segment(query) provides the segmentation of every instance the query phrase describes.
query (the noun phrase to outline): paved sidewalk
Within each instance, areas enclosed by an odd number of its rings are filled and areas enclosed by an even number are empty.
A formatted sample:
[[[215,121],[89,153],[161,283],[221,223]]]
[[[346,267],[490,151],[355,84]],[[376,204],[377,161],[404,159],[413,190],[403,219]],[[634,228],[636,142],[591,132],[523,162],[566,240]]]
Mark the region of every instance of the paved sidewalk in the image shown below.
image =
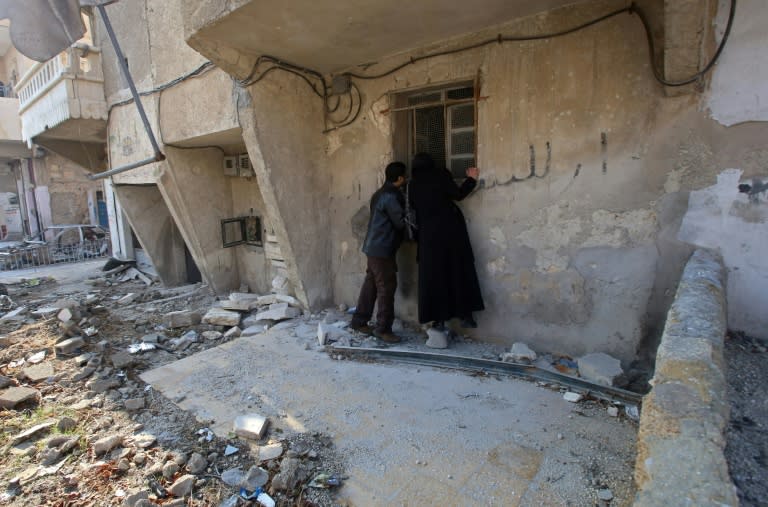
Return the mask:
[[[219,436],[227,436],[237,415],[254,411],[270,418],[270,432],[279,427],[284,432],[320,431],[332,436],[338,452],[346,462],[348,479],[339,491],[339,500],[350,505],[502,505],[506,506],[595,505],[598,489],[610,488],[614,494],[613,506],[631,505],[635,492],[632,483],[636,425],[607,415],[601,406],[586,407],[565,402],[559,392],[516,379],[475,377],[465,373],[413,366],[370,364],[336,360],[306,344],[311,340],[306,325],[303,332],[287,329],[235,340],[145,373],[140,377],[170,399],[185,398],[178,405],[195,413],[199,420],[215,421],[213,428]]]

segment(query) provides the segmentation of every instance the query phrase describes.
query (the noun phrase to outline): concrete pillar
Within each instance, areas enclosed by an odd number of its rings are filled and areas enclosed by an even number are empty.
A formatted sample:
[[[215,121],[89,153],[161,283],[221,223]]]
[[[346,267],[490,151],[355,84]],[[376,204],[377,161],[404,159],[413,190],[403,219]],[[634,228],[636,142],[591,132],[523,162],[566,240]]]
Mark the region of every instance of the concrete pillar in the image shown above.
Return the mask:
[[[302,80],[291,75],[276,73],[251,87],[239,99],[239,115],[244,139],[264,201],[266,209],[278,240],[296,296],[306,305],[312,308],[320,308],[332,301],[330,249],[329,190],[330,178],[322,164],[326,141],[321,131],[323,123],[322,101],[316,97]]]
[[[222,247],[221,220],[233,216],[232,194],[229,178],[223,174],[223,155],[221,151],[209,148],[197,149],[178,149],[167,146],[165,152],[167,158],[158,181],[159,190],[185,242],[205,281],[218,293],[224,293],[239,286],[239,278],[236,255],[233,249]],[[150,255],[156,264],[159,257]]]
[[[108,213],[108,218],[112,250],[112,256],[123,259],[134,259],[134,252],[131,227],[126,218],[119,200],[114,190],[115,189],[111,178],[105,180],[104,187]]]
[[[119,185],[114,188],[124,206],[124,212],[136,233],[138,239],[143,248],[151,258],[158,274],[165,285],[170,286],[179,285],[186,282],[186,265],[183,239],[165,202],[161,193],[156,185]]]

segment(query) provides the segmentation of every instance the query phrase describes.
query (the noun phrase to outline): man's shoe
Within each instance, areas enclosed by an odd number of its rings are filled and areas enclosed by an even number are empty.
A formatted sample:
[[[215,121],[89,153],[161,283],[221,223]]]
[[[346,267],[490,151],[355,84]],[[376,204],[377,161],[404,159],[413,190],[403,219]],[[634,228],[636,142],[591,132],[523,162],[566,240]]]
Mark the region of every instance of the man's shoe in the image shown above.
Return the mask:
[[[373,334],[377,338],[387,343],[397,343],[401,342],[401,338],[391,332],[386,332],[382,331],[374,330]]]
[[[373,329],[369,326],[367,324],[357,325],[350,324],[349,328],[353,330],[354,331],[367,335],[373,335],[374,333]]]

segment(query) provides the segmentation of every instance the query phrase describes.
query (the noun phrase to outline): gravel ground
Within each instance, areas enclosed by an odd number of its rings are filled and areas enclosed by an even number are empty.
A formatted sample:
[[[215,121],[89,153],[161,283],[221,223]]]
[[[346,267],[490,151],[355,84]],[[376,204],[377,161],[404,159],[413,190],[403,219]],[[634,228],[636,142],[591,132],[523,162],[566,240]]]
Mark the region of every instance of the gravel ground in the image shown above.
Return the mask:
[[[729,333],[725,343],[725,358],[727,367],[728,395],[731,406],[730,422],[726,434],[726,457],[728,461],[731,476],[738,490],[738,495],[742,506],[768,506],[768,398],[765,394],[764,384],[768,378],[768,356],[766,352],[768,344],[740,333]]]

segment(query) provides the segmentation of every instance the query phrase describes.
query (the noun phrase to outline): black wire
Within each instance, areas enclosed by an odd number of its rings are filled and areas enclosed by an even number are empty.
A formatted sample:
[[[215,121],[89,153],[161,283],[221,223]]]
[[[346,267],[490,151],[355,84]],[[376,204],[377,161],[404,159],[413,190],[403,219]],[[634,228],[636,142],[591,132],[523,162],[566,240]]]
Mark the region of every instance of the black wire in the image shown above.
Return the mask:
[[[666,79],[661,75],[656,61],[655,44],[654,44],[649,22],[643,10],[633,2],[630,7],[631,11],[637,14],[645,30],[649,48],[652,70],[655,78],[663,85],[673,87],[683,86],[696,81],[709,72],[718,60],[725,46],[730,34],[735,16],[736,6],[736,0],[731,0],[729,16],[725,31],[722,39],[714,55],[707,65],[701,70],[689,78],[677,81],[671,81]]]
[[[357,109],[355,113],[351,119],[346,122],[337,125],[331,128],[324,130],[323,133],[327,133],[347,126],[353,123],[358,117],[361,111],[362,107],[362,95],[358,87],[354,82],[350,82],[351,88],[357,92],[358,101],[357,99]],[[352,94],[350,90],[350,100],[352,100]]]
[[[137,94],[140,96],[146,96],[154,94],[172,87],[188,79],[200,76],[215,66],[212,62],[207,61],[192,71],[173,80],[150,90],[144,91]],[[125,100],[115,103],[110,106],[110,110],[115,107],[126,105],[134,102],[133,97]]]

